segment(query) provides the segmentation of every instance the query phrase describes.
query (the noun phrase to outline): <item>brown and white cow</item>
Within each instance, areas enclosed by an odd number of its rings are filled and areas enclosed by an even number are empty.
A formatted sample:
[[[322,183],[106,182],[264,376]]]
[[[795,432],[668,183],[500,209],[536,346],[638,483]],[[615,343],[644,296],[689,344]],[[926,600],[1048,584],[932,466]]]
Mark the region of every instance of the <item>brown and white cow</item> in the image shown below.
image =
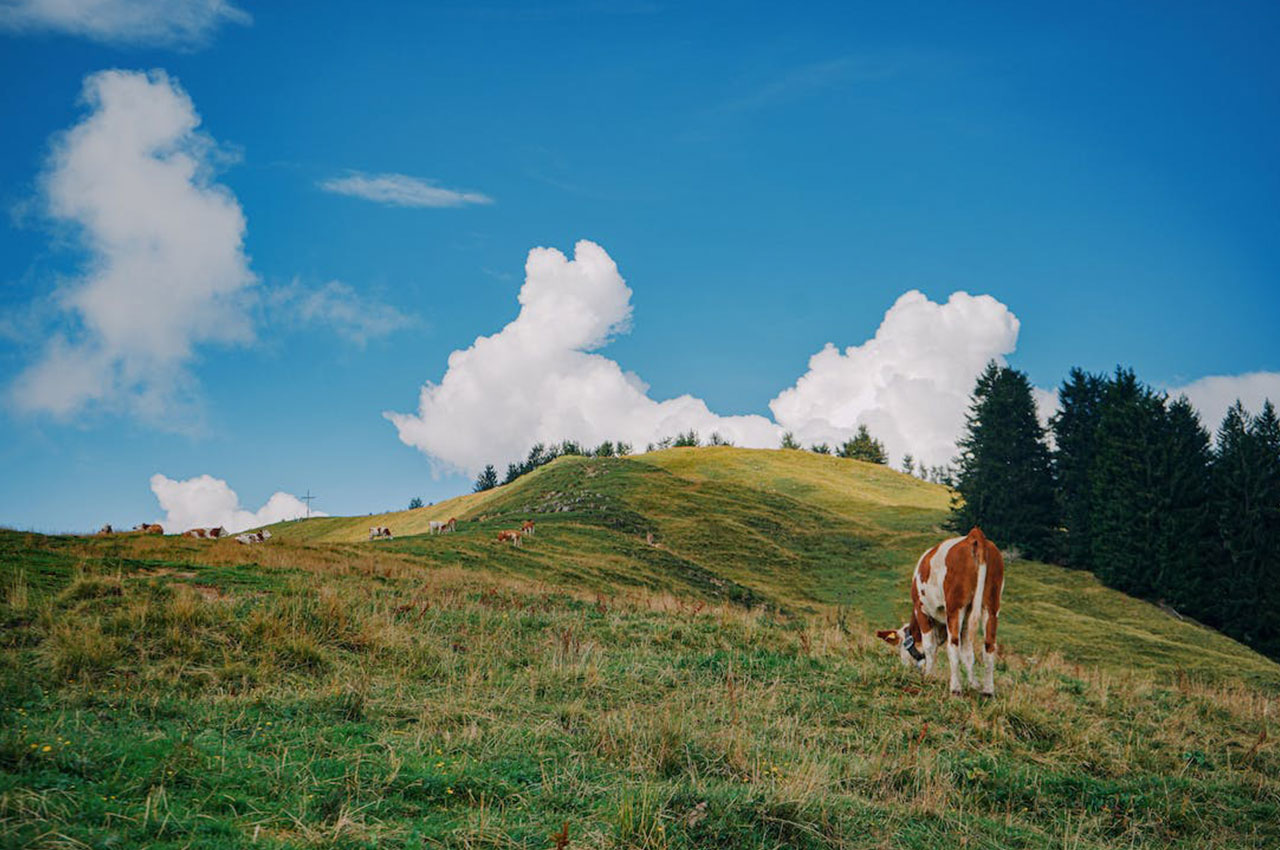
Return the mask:
[[[532,535],[535,533],[535,522],[532,520],[528,520],[523,523],[521,530],[521,534]]]
[[[224,528],[220,526],[211,528],[193,528],[183,532],[184,536],[200,539],[217,539],[225,536],[226,532]]]
[[[235,540],[241,544],[250,545],[259,543],[263,543],[271,538],[270,530],[264,529],[259,531],[243,533],[236,536]]]
[[[952,695],[961,695],[963,691],[959,668],[963,664],[970,686],[979,687],[974,672],[974,639],[981,627],[985,668],[981,691],[986,697],[994,694],[994,670],[998,616],[1004,582],[1004,564],[1001,551],[975,526],[966,536],[948,539],[934,546],[920,557],[909,584],[913,615],[900,629],[877,631],[878,636],[897,648],[904,664],[920,667],[927,676],[933,669],[939,638],[946,640]]]
[[[452,517],[446,521],[433,520],[429,522],[429,526],[428,533],[435,534],[451,533],[456,531],[457,522],[456,518]]]
[[[522,543],[522,535],[520,531],[512,529],[499,531],[496,538],[500,542],[511,542],[514,547],[521,547]]]
[[[140,532],[146,534],[164,534],[163,528],[160,524],[146,523],[144,522],[134,527],[134,531]]]
[[[393,535],[389,527],[381,526],[369,528],[369,538],[370,540],[382,538],[392,539]]]

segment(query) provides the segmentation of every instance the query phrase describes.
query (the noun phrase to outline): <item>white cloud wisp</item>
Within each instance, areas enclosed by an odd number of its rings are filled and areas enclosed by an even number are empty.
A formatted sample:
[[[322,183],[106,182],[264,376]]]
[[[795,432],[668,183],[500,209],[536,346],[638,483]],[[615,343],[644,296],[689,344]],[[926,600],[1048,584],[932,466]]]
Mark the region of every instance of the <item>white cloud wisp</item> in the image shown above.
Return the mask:
[[[361,348],[365,347],[370,340],[382,337],[411,326],[415,323],[415,318],[388,304],[360,294],[348,284],[335,280],[313,289],[307,289],[296,279],[287,286],[276,289],[267,298],[273,320],[282,324],[303,327],[327,327],[349,342]]]
[[[0,28],[15,31],[48,31],[64,33],[106,43],[170,46],[192,46],[201,44],[223,23],[249,24],[252,19],[248,14],[225,0],[11,0],[0,5]]]
[[[438,208],[491,204],[492,198],[478,192],[454,190],[437,186],[434,181],[394,173],[370,175],[356,172],[341,178],[329,178],[318,183],[321,189],[328,192],[361,198],[372,202],[401,207]]]
[[[42,355],[17,378],[10,392],[17,409],[69,418],[91,405],[122,409],[162,425],[178,427],[196,382],[186,369],[201,344],[248,343],[255,337],[247,297],[257,281],[244,250],[245,218],[234,194],[211,178],[219,154],[212,139],[197,130],[200,119],[188,94],[162,71],[147,73],[114,70],[95,73],[85,80],[83,96],[90,113],[57,140],[42,182],[42,197],[53,219],[74,226],[88,257],[83,275],[68,280],[54,295],[64,323],[48,337]]]
[[[1229,407],[1239,400],[1248,412],[1255,415],[1260,412],[1265,401],[1271,400],[1273,404],[1280,404],[1280,373],[1259,371],[1237,375],[1223,375],[1207,376],[1178,387],[1166,390],[1172,399],[1184,394],[1200,414],[1202,424],[1214,435],[1222,422]]]
[[[232,533],[273,523],[307,516],[307,506],[297,497],[282,491],[275,492],[257,512],[241,508],[236,492],[230,488],[225,480],[215,478],[207,474],[179,481],[157,473],[150,478],[150,486],[165,514],[161,522],[167,533],[177,533],[196,527],[222,527]],[[329,515],[313,508],[309,514],[314,517]]]

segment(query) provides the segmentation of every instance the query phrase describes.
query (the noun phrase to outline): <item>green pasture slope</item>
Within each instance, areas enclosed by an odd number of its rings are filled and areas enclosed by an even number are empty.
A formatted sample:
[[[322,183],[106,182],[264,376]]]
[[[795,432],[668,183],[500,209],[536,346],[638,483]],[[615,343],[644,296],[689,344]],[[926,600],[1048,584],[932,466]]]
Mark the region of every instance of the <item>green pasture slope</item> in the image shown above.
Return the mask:
[[[97,538],[0,533],[0,847],[556,847],[553,834],[567,828],[567,847],[714,848],[851,847],[1280,847],[1280,754],[1267,727],[1280,705],[1280,667],[1226,638],[1101,587],[1086,575],[1020,560],[1009,563],[996,699],[949,698],[943,680],[921,681],[871,635],[905,616],[905,580],[920,551],[940,536],[948,493],[885,468],[805,452],[681,448],[628,459],[564,458],[507,486],[411,512],[277,524],[266,546],[128,535]],[[532,517],[538,530],[520,550],[496,543],[495,534]],[[460,518],[457,534],[426,536],[430,519]],[[391,525],[396,540],[367,542],[369,525]]]

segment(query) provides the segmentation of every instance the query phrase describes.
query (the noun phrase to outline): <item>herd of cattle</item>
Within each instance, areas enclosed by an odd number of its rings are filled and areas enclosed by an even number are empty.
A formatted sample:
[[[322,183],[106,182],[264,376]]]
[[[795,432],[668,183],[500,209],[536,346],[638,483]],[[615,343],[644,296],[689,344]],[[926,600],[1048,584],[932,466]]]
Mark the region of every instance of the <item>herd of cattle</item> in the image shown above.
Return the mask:
[[[509,542],[516,547],[521,546],[523,537],[533,535],[535,530],[535,522],[531,520],[526,520],[519,530],[513,529],[499,531],[496,538],[498,542]],[[454,517],[446,521],[431,520],[428,524],[428,534],[443,534],[456,532],[458,520]],[[393,539],[392,530],[386,526],[375,526],[368,529],[368,540],[385,539]]]
[[[218,539],[230,536],[223,526],[191,528],[183,532],[182,536],[198,539]],[[249,532],[235,535],[234,539],[241,544],[249,545],[264,542],[272,537],[269,530],[264,529],[256,532]],[[133,528],[132,532],[147,534],[164,535],[163,525],[152,523],[141,523]],[[110,524],[106,524],[98,532],[98,536],[109,536],[119,533]]]
[[[879,630],[876,635],[898,650],[903,664],[920,669],[926,676],[933,671],[939,642],[946,643],[951,693],[959,697],[963,693],[962,668],[971,687],[980,689],[983,696],[993,696],[998,617],[1004,583],[1004,560],[999,548],[975,526],[967,535],[944,540],[920,555],[908,585],[912,616],[899,629]],[[527,519],[519,529],[499,530],[496,540],[520,548],[523,538],[535,534],[535,522]],[[199,539],[218,539],[229,536],[223,527],[188,529],[182,535]],[[267,530],[239,534],[233,539],[248,546],[270,540],[271,532]],[[445,534],[457,531],[457,518],[442,521],[430,520],[428,534]],[[975,640],[981,638],[984,667],[981,685],[974,673]],[[385,525],[369,528],[369,540],[393,538],[392,531]],[[131,530],[145,534],[164,534],[160,524],[142,523]],[[109,523],[99,530],[100,536],[116,533]]]

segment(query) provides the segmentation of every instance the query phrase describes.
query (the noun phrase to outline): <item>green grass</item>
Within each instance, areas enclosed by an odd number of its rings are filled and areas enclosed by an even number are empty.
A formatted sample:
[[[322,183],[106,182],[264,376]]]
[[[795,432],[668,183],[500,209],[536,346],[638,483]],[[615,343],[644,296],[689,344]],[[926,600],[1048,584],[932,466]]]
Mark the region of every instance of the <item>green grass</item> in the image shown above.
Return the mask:
[[[148,537],[82,538],[0,533],[0,847],[553,847],[551,836],[567,822],[571,847],[1263,847],[1280,845],[1280,754],[1261,734],[1279,706],[1280,668],[1229,640],[1101,587],[1087,575],[1022,561],[1010,563],[995,700],[950,699],[941,680],[921,681],[871,635],[875,626],[901,621],[906,575],[945,513],[946,492],[882,469],[807,453],[685,448],[627,460],[564,459],[500,489],[434,508],[462,518],[457,534],[362,541],[369,525],[412,526],[375,516],[281,524],[267,546]],[[495,533],[532,516],[539,528],[520,550],[495,542]]]

